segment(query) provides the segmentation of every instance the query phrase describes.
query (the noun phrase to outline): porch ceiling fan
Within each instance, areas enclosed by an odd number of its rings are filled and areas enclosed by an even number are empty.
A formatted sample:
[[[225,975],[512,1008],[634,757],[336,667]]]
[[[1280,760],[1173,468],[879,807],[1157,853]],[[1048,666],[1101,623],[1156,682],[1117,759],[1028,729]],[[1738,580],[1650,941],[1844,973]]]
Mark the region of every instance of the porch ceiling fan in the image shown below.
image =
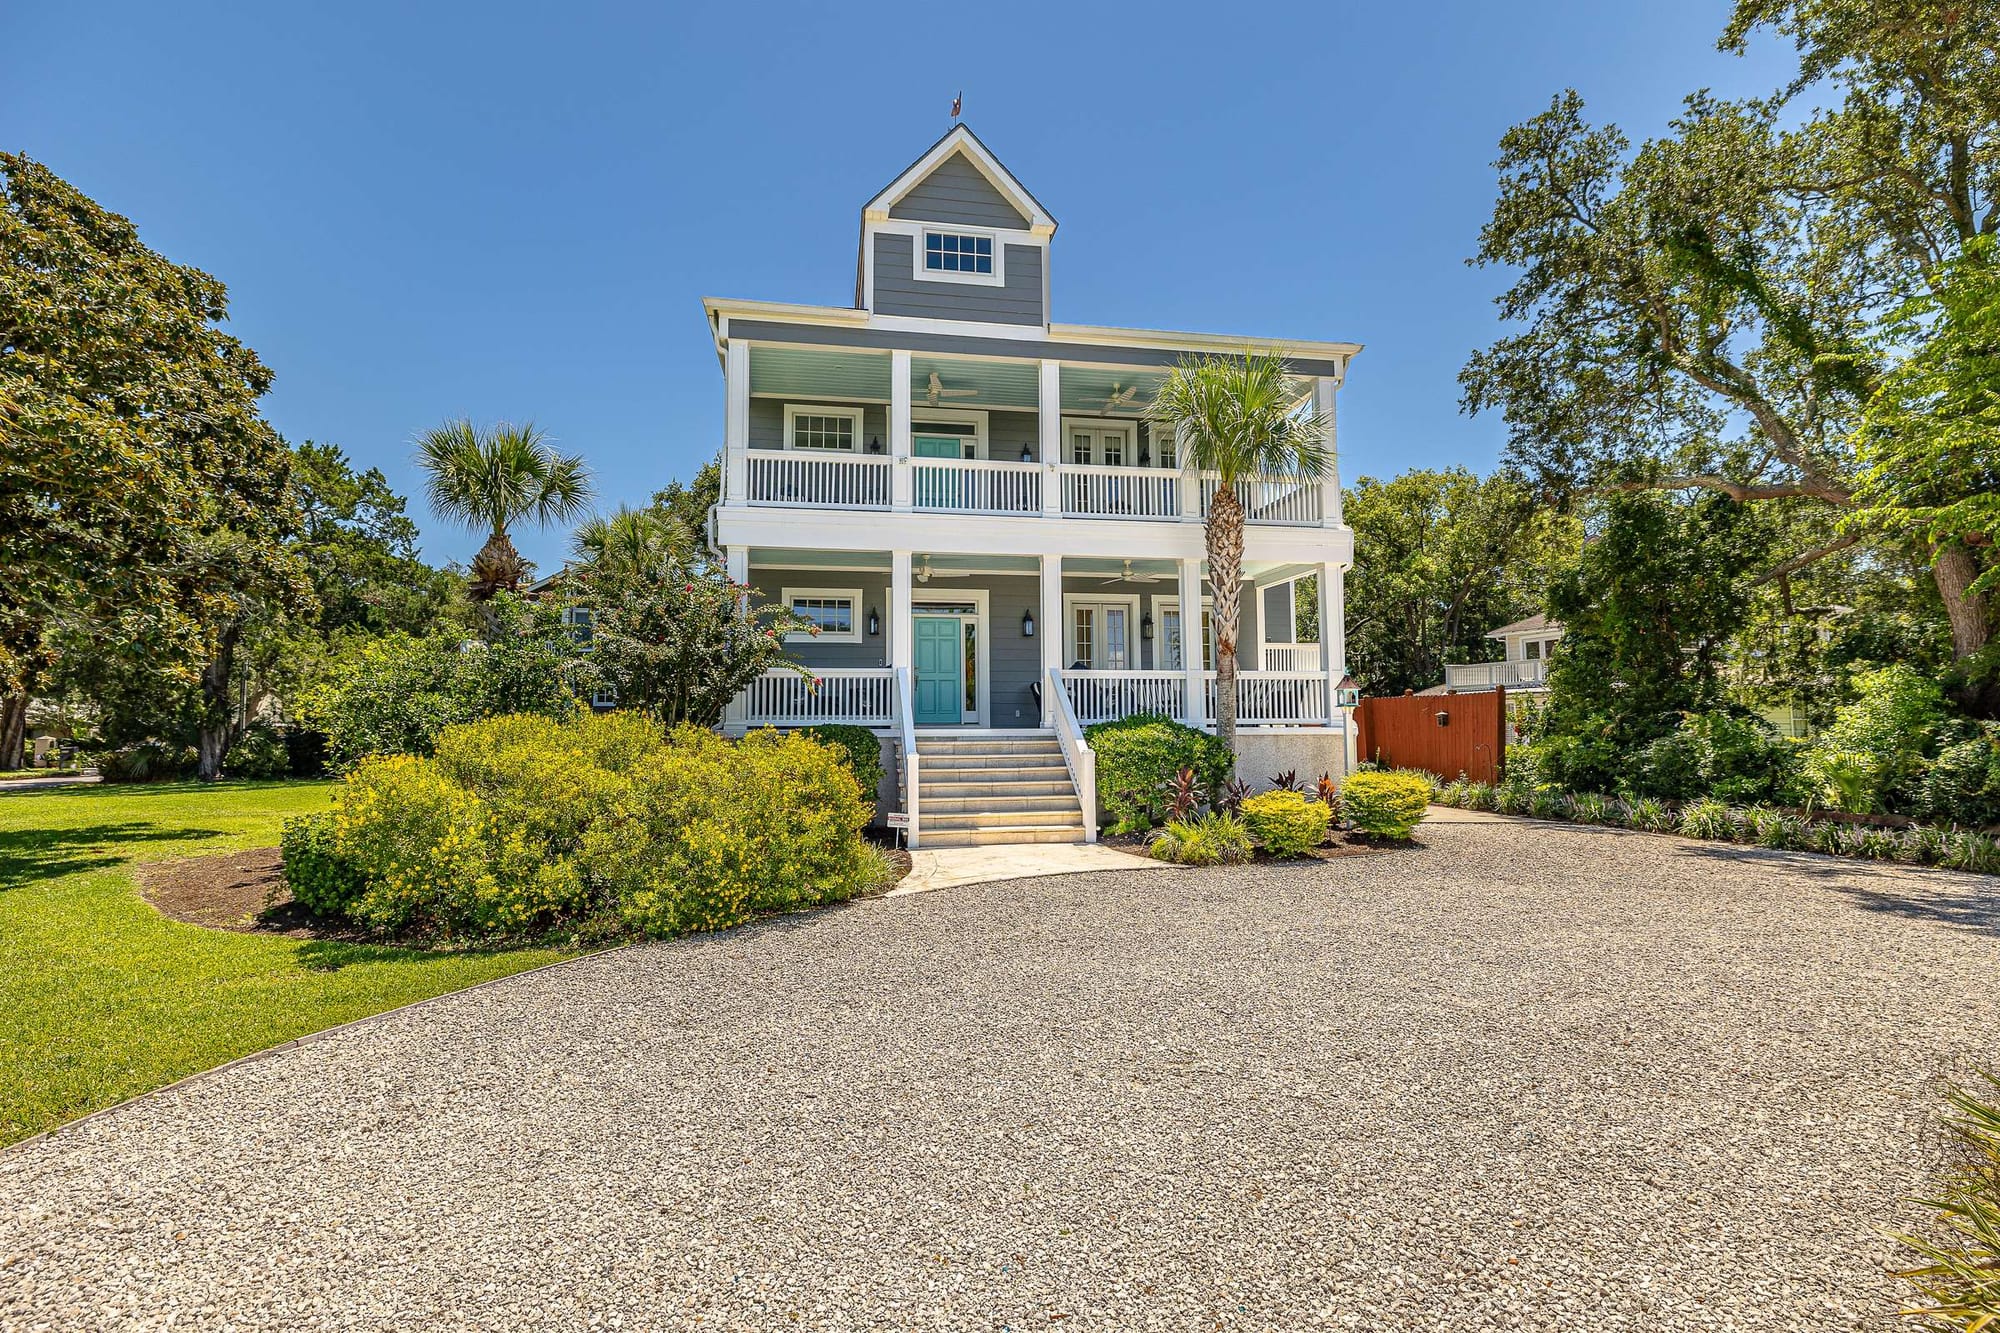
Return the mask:
[[[1134,401],[1139,389],[1137,385],[1121,388],[1114,383],[1111,392],[1105,401],[1104,408],[1105,412],[1117,412],[1130,409],[1143,410],[1145,405]]]
[[[932,409],[938,407],[942,399],[977,396],[979,392],[976,388],[968,389],[950,389],[943,386],[940,376],[937,372],[931,372],[928,379],[927,402]]]
[[[1123,571],[1101,581],[1106,584],[1121,582],[1142,583],[1151,583],[1160,581],[1163,576],[1155,573],[1145,572],[1134,572],[1132,560],[1123,561]]]
[[[914,571],[914,577],[919,584],[927,583],[934,577],[942,579],[965,578],[970,576],[970,571],[933,570],[927,555],[919,563]]]

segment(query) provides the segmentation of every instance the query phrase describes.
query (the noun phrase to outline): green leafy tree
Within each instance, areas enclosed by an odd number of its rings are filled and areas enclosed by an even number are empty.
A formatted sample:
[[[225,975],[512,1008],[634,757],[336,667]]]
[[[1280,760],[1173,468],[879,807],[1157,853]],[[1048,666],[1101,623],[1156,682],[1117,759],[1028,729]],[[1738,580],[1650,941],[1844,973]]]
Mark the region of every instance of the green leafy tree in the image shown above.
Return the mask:
[[[380,469],[357,470],[340,447],[307,442],[294,448],[293,489],[302,514],[297,543],[318,603],[311,627],[324,636],[345,631],[427,633],[449,612],[459,588],[448,574],[425,563],[417,552],[418,528],[406,512],[406,500],[393,489]]]
[[[1323,478],[1334,464],[1324,438],[1324,421],[1312,407],[1310,386],[1290,373],[1284,354],[1247,352],[1241,357],[1192,357],[1183,359],[1163,382],[1149,411],[1155,426],[1180,440],[1184,466],[1218,475],[1205,524],[1205,539],[1212,596],[1212,622],[1217,664],[1216,733],[1234,752],[1237,705],[1235,685],[1240,621],[1244,514],[1235,484],[1261,475],[1286,476],[1309,482]]]
[[[1747,573],[1767,558],[1768,535],[1749,507],[1714,493],[1685,504],[1658,492],[1616,493],[1601,502],[1602,515],[1575,569],[1557,577],[1550,590],[1549,613],[1565,627],[1549,667],[1549,698],[1538,722],[1545,775],[1575,790],[1614,791],[1632,756],[1652,741],[1673,732],[1683,713],[1706,711],[1724,703],[1722,668],[1730,644],[1744,622],[1751,598]]]
[[[707,523],[710,510],[720,502],[722,485],[722,465],[719,457],[705,463],[689,482],[673,481],[653,495],[652,507],[678,523],[690,536],[700,554],[713,558],[720,554],[708,549]]]
[[[464,419],[434,428],[419,438],[417,460],[427,475],[427,499],[437,513],[488,535],[470,567],[470,594],[478,601],[518,588],[530,568],[511,542],[511,526],[525,520],[542,526],[569,521],[585,511],[593,491],[582,459],[558,453],[535,426],[502,423],[486,431]]]
[[[1364,477],[1347,491],[1343,514],[1355,533],[1356,575],[1349,581],[1346,613],[1350,670],[1375,694],[1395,694],[1440,683],[1446,663],[1479,660],[1489,655],[1488,630],[1546,609],[1550,580],[1574,561],[1582,534],[1578,521],[1540,504],[1522,483],[1500,472],[1483,479],[1461,467],[1440,471],[1412,470],[1387,481]]]

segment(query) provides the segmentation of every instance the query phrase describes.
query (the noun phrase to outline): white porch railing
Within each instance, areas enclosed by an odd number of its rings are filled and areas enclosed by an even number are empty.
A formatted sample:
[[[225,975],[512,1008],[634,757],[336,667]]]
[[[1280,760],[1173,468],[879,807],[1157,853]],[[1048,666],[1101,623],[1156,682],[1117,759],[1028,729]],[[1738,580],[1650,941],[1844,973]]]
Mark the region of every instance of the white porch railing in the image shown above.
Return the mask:
[[[1154,468],[1094,466],[1066,466],[1058,469],[1062,488],[1062,513],[1067,516],[1155,519],[1176,519],[1181,516],[1180,473]]]
[[[1260,667],[1265,672],[1315,672],[1323,669],[1319,642],[1300,643],[1272,643],[1263,646]]]
[[[748,500],[754,504],[842,508],[889,509],[892,499],[892,465],[887,457],[766,451],[751,451],[748,456]]]
[[[751,683],[736,699],[747,726],[802,726],[825,723],[843,723],[883,728],[894,723],[894,676],[889,668],[816,668],[810,677],[786,668],[772,668]]]
[[[1488,689],[1498,686],[1509,688],[1540,687],[1546,680],[1546,659],[1463,664],[1447,664],[1446,669],[1446,686],[1459,689]]]
[[[920,840],[919,815],[920,778],[919,773],[919,756],[915,739],[912,674],[908,667],[895,667],[893,671],[893,694],[894,724],[902,758],[901,791],[904,812],[907,817],[905,836],[907,847],[917,848]]]
[[[1240,726],[1326,724],[1332,719],[1327,692],[1327,678],[1323,672],[1239,672],[1236,678],[1237,720]],[[1218,693],[1216,673],[1205,673],[1208,717],[1214,718]]]
[[[1086,844],[1097,842],[1097,817],[1094,752],[1084,738],[1081,725],[1072,705],[1065,676],[1072,674],[1057,668],[1048,668],[1045,688],[1049,689],[1057,738],[1081,805]]]
[[[961,513],[1040,514],[1042,507],[1042,469],[1039,464],[977,460],[913,458],[913,500],[918,509]]]
[[[1319,526],[1323,516],[1321,483],[1317,480],[1292,477],[1258,477],[1238,481],[1235,489],[1247,523]],[[1205,473],[1201,480],[1201,511],[1204,518],[1220,485],[1219,477]]]
[[[1160,713],[1176,719],[1186,719],[1186,674],[1179,671],[1065,670],[1058,672],[1065,700],[1084,725],[1144,713]]]

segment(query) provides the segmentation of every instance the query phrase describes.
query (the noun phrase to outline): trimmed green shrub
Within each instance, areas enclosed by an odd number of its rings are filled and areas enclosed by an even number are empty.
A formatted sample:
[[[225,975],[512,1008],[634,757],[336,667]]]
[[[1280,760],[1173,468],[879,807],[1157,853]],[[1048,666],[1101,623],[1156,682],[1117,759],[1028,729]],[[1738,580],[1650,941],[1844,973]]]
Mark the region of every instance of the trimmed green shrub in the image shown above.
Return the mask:
[[[822,744],[831,746],[844,756],[859,785],[866,800],[873,804],[884,774],[880,739],[870,728],[846,724],[820,724],[799,729],[800,733]]]
[[[1430,783],[1405,773],[1375,772],[1355,772],[1342,787],[1343,815],[1355,829],[1370,836],[1396,840],[1408,840],[1424,816],[1430,799]]]
[[[1175,774],[1183,768],[1193,769],[1205,790],[1217,791],[1233,769],[1233,757],[1227,745],[1218,738],[1158,714],[1139,714],[1095,724],[1085,729],[1085,738],[1095,752],[1099,810],[1111,820],[1115,832],[1139,832],[1156,826],[1166,815],[1166,792]]]
[[[282,736],[272,726],[256,725],[246,729],[244,733],[229,749],[224,766],[225,777],[259,780],[283,778],[290,773],[289,755]]]
[[[1295,857],[1320,845],[1325,839],[1332,812],[1324,805],[1307,799],[1302,792],[1287,790],[1274,790],[1250,798],[1243,803],[1242,816],[1255,843],[1272,856]]]
[[[287,818],[281,832],[281,851],[284,879],[293,899],[314,914],[331,917],[344,916],[366,886],[361,870],[335,850],[334,816],[331,810]]]
[[[1148,853],[1156,859],[1186,865],[1209,865],[1240,862],[1248,859],[1252,849],[1251,836],[1244,820],[1234,816],[1211,812],[1196,819],[1171,821],[1153,838]]]

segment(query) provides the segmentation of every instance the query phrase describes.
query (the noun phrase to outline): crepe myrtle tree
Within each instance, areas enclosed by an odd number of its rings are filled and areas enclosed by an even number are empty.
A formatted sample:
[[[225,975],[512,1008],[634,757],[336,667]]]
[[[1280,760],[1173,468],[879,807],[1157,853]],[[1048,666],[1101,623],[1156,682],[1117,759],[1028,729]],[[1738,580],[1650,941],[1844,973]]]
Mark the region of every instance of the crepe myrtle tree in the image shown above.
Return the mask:
[[[557,453],[546,435],[531,424],[502,423],[482,430],[463,418],[430,430],[417,439],[417,461],[427,475],[427,500],[438,514],[489,535],[470,567],[470,596],[482,602],[500,591],[516,591],[529,569],[511,541],[510,528],[525,519],[542,526],[570,521],[585,511],[593,494],[588,472],[581,458]]]
[[[575,570],[576,604],[592,611],[591,654],[596,679],[615,690],[620,706],[643,711],[669,727],[684,722],[711,728],[719,724],[729,703],[755,679],[771,669],[789,669],[818,686],[812,671],[788,658],[785,641],[793,634],[817,635],[818,626],[784,606],[760,602],[754,589],[731,579],[713,563],[687,559],[679,549],[669,548],[643,564],[617,559],[594,561]]]
[[[1217,662],[1216,732],[1234,751],[1237,708],[1235,685],[1243,552],[1244,511],[1236,490],[1237,482],[1268,474],[1317,481],[1334,466],[1322,416],[1312,407],[1311,385],[1290,372],[1285,353],[1247,351],[1241,356],[1183,357],[1162,384],[1148,413],[1158,428],[1178,439],[1184,466],[1218,475],[1205,524],[1206,552],[1213,597],[1212,622]]]

